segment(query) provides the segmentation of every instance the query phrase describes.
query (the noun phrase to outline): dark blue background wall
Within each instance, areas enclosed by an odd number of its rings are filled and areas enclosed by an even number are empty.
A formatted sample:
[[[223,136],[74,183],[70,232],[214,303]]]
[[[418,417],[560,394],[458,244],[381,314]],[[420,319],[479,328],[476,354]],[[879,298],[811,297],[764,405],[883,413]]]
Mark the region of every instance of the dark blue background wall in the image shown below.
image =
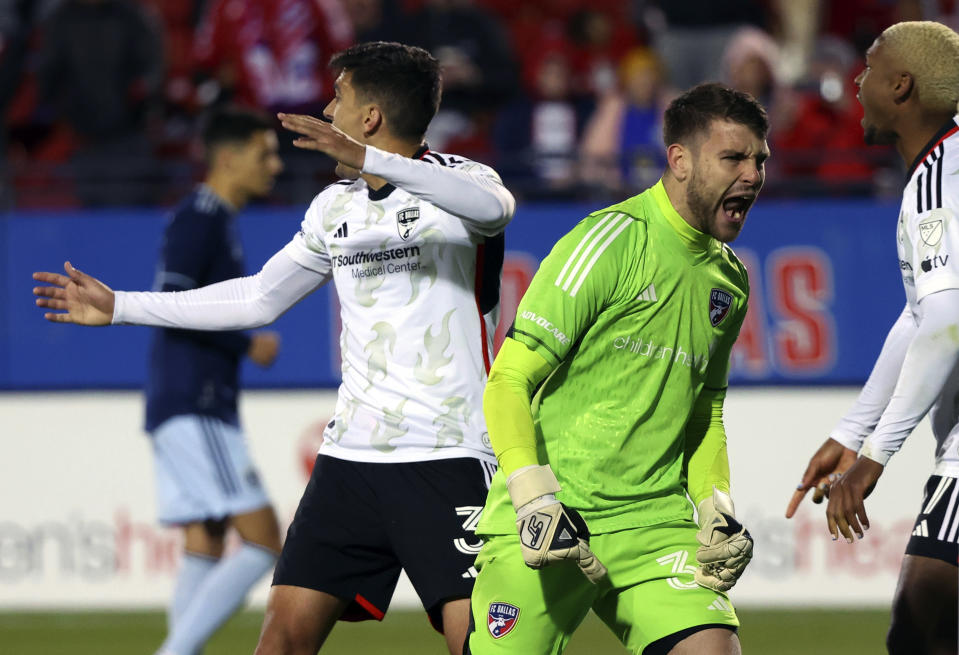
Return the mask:
[[[750,316],[734,356],[733,381],[756,383],[860,383],[868,374],[886,332],[904,304],[894,240],[897,205],[866,202],[808,202],[782,203],[761,201],[751,214],[743,235],[733,246],[750,268],[752,295]],[[0,218],[0,263],[4,277],[0,292],[0,389],[132,388],[142,385],[150,329],[138,327],[87,328],[47,323],[33,302],[31,273],[36,270],[60,270],[65,259],[116,289],[135,290],[150,289],[164,220],[164,211],[135,210],[61,213],[19,213]],[[283,338],[281,354],[274,368],[264,371],[248,365],[244,372],[246,383],[256,387],[331,386],[338,384],[336,321],[331,321],[332,294],[324,288],[294,307],[274,325]],[[562,234],[596,206],[522,206],[506,234],[510,280],[522,280]],[[251,272],[291,238],[299,226],[302,208],[248,209],[239,220]]]

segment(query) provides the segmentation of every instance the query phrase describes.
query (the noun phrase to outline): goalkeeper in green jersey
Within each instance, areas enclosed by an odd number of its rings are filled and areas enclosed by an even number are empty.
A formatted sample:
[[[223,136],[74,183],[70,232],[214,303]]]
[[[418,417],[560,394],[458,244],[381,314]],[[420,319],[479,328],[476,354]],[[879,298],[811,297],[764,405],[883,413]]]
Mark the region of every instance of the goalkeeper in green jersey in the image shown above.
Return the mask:
[[[486,541],[475,563],[479,573],[472,596],[472,626],[467,653],[559,654],[589,610],[593,609],[633,654],[740,654],[736,614],[727,596],[752,555],[752,539],[734,515],[722,413],[731,350],[747,310],[748,282],[745,267],[726,244],[739,236],[747,214],[763,184],[768,123],[765,111],[752,97],[716,84],[703,84],[672,101],[663,118],[668,167],[659,183],[641,194],[588,216],[558,242],[541,266],[518,309],[515,323],[493,366],[483,399],[492,447],[500,463],[477,531]],[[689,499],[698,509],[698,526]]]

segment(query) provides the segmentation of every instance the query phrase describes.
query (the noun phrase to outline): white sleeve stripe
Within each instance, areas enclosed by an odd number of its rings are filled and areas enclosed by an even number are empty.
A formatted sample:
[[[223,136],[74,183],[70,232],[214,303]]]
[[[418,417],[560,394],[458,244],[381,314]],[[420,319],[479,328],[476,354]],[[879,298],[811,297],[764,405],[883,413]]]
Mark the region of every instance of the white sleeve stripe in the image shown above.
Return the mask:
[[[594,233],[613,221],[622,216],[622,214],[608,214],[589,230],[576,247],[566,262],[554,284],[556,286],[561,286],[570,266],[574,264],[580,256],[580,251],[588,244],[592,247],[591,243]],[[568,289],[571,279],[575,274],[581,264],[577,264],[563,287],[564,291]],[[589,247],[587,251],[583,253],[582,258],[588,254]],[[601,234],[597,239],[602,237]]]
[[[959,527],[959,512],[956,517],[952,514],[956,505],[957,495],[959,492],[959,483],[953,489],[948,506],[946,510],[940,531],[937,536],[938,540],[943,541],[952,541],[956,534],[957,527]],[[953,525],[947,536],[946,532],[950,522],[950,518],[953,518],[952,523]]]
[[[930,514],[936,505],[946,492],[953,478],[946,477],[942,477],[937,487],[924,508],[921,513],[924,514]]]
[[[595,248],[610,231],[616,227],[617,221],[623,218],[623,214],[618,214],[613,217],[603,228],[599,233],[594,236],[589,244],[580,255],[576,264],[570,272],[563,285],[562,289],[567,292],[579,274],[583,276],[589,271],[585,270],[580,274],[580,270],[587,259]]]
[[[583,283],[587,275],[601,255],[616,238],[621,233],[630,225],[631,219],[627,217],[625,219],[606,240],[593,256],[579,278],[578,281],[570,293],[571,297],[574,297]]]

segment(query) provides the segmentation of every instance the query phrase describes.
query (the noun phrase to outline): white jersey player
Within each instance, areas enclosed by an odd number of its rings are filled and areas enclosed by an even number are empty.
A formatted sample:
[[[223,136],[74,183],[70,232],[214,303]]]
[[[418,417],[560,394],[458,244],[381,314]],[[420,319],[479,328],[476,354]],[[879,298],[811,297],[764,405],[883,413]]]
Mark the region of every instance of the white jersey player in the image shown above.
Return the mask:
[[[833,438],[863,456],[885,465],[926,413],[930,411],[932,430],[937,443],[933,475],[959,478],[959,404],[959,369],[952,367],[942,384],[925,390],[927,369],[903,368],[903,360],[921,325],[939,321],[949,325],[952,312],[938,313],[939,305],[955,301],[959,288],[959,180],[950,179],[959,168],[959,125],[954,118],[944,125],[911,167],[909,180],[905,188],[896,231],[899,262],[907,303],[889,334],[884,353],[856,404],[831,433]],[[949,361],[935,356],[934,368],[948,368]],[[955,505],[957,490],[953,489],[951,505]],[[897,383],[903,385],[897,394]]]
[[[935,465],[904,557],[886,645],[891,654],[955,652],[957,628],[957,565],[959,561],[959,374],[959,177],[959,123],[955,114],[959,97],[959,35],[941,23],[904,21],[885,30],[866,53],[866,69],[857,77],[866,143],[894,145],[909,168],[896,230],[899,263],[906,295],[905,308],[891,330],[859,398],[812,459],[785,514],[790,517],[809,488],[828,489],[827,521],[834,540],[841,535],[850,543],[869,527],[864,502],[889,461],[927,412],[936,441]]]
[[[88,324],[125,323],[213,330],[239,329],[268,324],[310,292],[333,280],[341,303],[343,380],[334,417],[324,433],[324,443],[278,562],[257,654],[316,653],[337,620],[382,619],[402,567],[407,572],[436,630],[444,633],[450,653],[461,653],[469,618],[469,597],[476,572],[472,565],[480,544],[474,533],[495,465],[482,417],[482,394],[490,362],[504,244],[502,233],[515,211],[515,200],[491,168],[460,157],[429,152],[421,140],[440,98],[437,60],[419,48],[380,42],[361,44],[335,55],[331,64],[340,70],[334,99],[324,112],[333,124],[304,116],[280,114],[284,126],[302,135],[294,144],[331,155],[343,180],[324,189],[309,207],[299,233],[255,275],[181,293],[116,293],[66,264],[67,277],[43,272],[35,277],[59,286],[37,288],[40,305],[67,312],[46,314],[50,320]]]
[[[336,283],[342,318],[341,346],[343,379],[333,420],[324,435],[323,453],[345,459],[374,462],[400,462],[471,456],[495,464],[480,411],[484,381],[492,356],[492,337],[497,320],[499,275],[503,256],[503,229],[511,211],[497,174],[489,167],[455,156],[429,152],[424,146],[411,160],[368,147],[364,169],[394,183],[373,192],[363,179],[333,184],[317,196],[307,212],[300,234],[282,251],[293,261]],[[475,219],[490,201],[480,198],[472,208],[468,191],[483,184],[496,199],[493,219]],[[445,207],[459,212],[465,219],[442,208],[443,194],[449,194]],[[452,177],[444,167],[461,174]]]

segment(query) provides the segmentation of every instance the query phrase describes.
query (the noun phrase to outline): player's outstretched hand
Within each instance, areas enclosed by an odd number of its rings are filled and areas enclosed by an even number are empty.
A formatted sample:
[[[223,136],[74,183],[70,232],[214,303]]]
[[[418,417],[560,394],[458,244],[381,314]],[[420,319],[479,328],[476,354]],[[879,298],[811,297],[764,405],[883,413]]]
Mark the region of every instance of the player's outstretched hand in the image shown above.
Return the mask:
[[[589,532],[585,522],[578,512],[565,506],[556,499],[554,494],[562,489],[549,466],[527,466],[514,471],[507,480],[507,486],[517,517],[517,525],[525,563],[536,570],[551,563],[567,560],[575,562],[591,582],[597,583],[607,575],[606,567],[598,560],[589,547]]]
[[[837,540],[841,533],[848,543],[853,543],[853,532],[861,539],[864,535],[864,531],[870,527],[863,500],[870,494],[884,469],[883,465],[867,457],[859,457],[851,467],[831,485],[826,513],[829,532],[831,533],[833,540]]]
[[[829,497],[829,485],[836,481],[856,461],[857,453],[841,444],[835,440],[829,437],[812,457],[803,476],[786,509],[786,518],[792,518],[802,500],[810,489],[815,489],[812,499],[814,503],[821,503],[824,497]]]
[[[293,141],[294,146],[304,149],[318,151],[328,155],[339,162],[358,171],[362,169],[365,160],[366,146],[349,136],[329,122],[307,115],[279,113],[277,115],[284,128],[302,135]]]
[[[278,355],[280,344],[280,338],[279,333],[272,331],[260,331],[252,334],[249,347],[246,355],[257,365],[265,368],[271,366]]]
[[[714,487],[712,496],[701,501],[698,507],[698,521],[700,528],[697,534],[697,538],[701,545],[697,551],[697,560],[699,564],[695,574],[695,581],[701,586],[720,592],[725,592],[734,586],[752,557],[753,549],[753,540],[748,531],[735,517],[733,503],[729,495]]]
[[[45,312],[44,318],[52,322],[70,323],[93,326],[110,325],[114,311],[115,294],[110,288],[98,280],[74,268],[69,261],[64,264],[65,275],[49,272],[35,272],[32,279],[52,285],[34,287],[33,292],[37,297],[36,302],[38,306],[58,311]]]

